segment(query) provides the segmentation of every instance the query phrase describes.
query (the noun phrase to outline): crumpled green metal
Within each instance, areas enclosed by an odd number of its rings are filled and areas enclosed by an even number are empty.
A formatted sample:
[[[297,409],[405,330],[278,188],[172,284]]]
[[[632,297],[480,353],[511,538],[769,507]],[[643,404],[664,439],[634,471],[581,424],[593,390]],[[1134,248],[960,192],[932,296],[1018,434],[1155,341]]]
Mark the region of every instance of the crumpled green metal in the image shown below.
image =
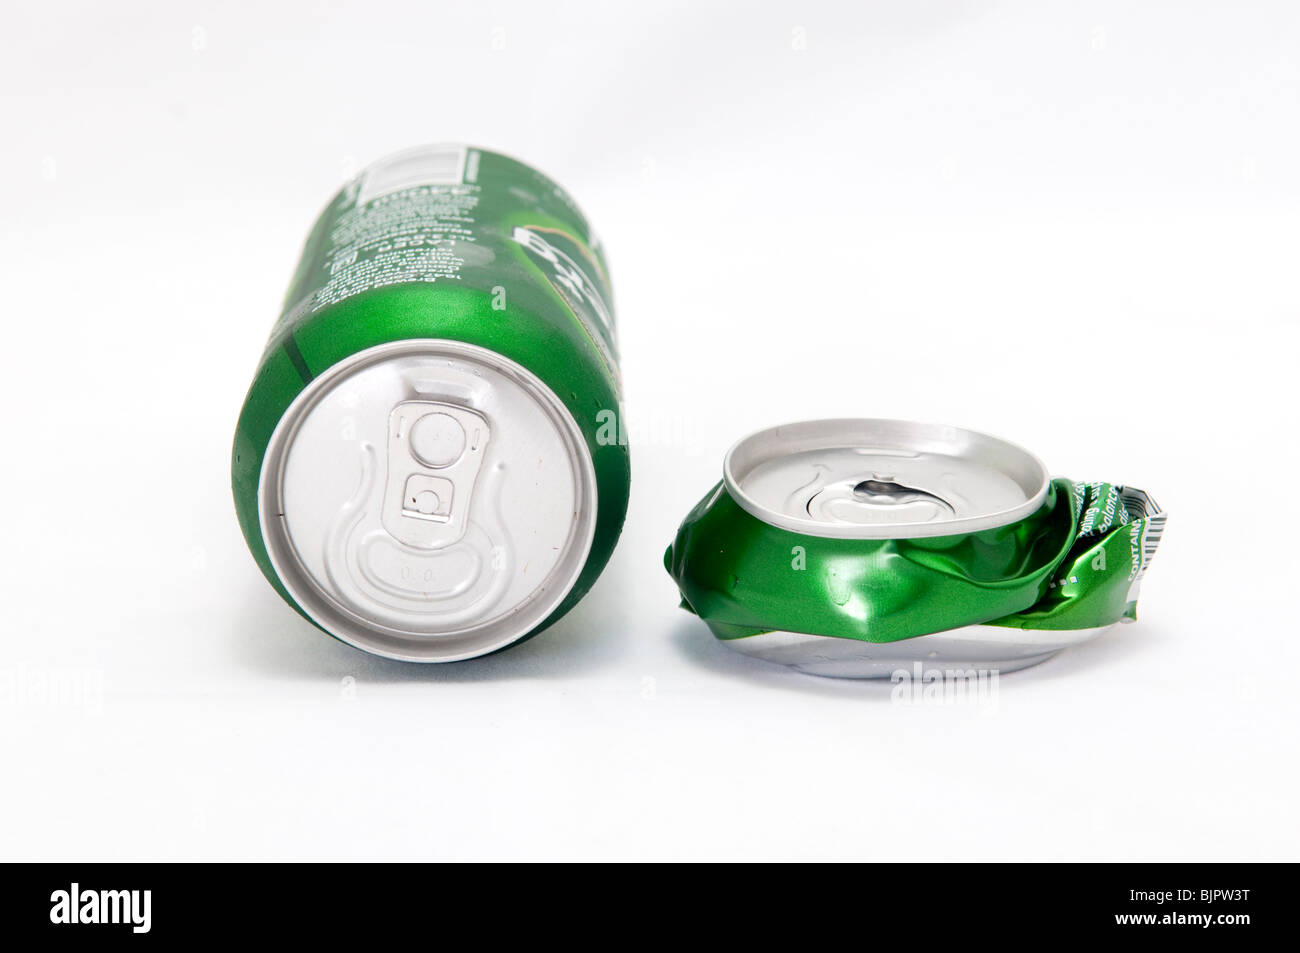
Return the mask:
[[[1153,550],[1165,517],[1145,494],[1107,483],[1079,484],[1056,478],[1042,507],[1024,520],[978,533],[914,539],[858,540],[809,536],[770,526],[742,509],[719,483],[687,516],[665,556],[665,566],[682,593],[682,606],[700,616],[720,639],[734,639],[771,631],[797,632],[875,642],[891,642],[967,625],[985,623],[1026,628],[1057,629],[1089,628],[1135,617],[1135,604],[1129,597]]]

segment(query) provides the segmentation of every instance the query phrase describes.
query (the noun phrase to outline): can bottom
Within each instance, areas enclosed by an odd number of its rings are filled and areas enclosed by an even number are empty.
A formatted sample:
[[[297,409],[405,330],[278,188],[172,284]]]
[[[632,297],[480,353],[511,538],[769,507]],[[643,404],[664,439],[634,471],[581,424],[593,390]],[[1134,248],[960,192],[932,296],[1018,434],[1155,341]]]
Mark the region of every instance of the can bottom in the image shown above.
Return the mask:
[[[894,678],[898,676],[934,678],[961,677],[984,673],[1004,674],[1039,664],[1064,649],[1093,640],[1113,626],[1074,630],[1034,630],[985,625],[974,625],[887,643],[874,643],[852,639],[777,631],[719,642],[742,654],[793,668],[803,673],[832,678]]]

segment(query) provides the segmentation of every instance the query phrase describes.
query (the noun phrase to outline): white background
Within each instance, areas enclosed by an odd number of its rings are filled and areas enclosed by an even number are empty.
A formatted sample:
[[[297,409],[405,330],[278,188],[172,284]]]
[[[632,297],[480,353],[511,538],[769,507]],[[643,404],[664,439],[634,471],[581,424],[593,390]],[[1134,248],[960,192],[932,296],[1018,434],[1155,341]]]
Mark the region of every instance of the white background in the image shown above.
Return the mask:
[[[1290,3],[938,3],[670,5],[61,3],[6,9],[0,39],[0,265],[3,283],[3,545],[0,549],[0,859],[422,858],[1295,859],[1297,775],[1296,379],[1300,186],[1300,15]],[[633,439],[634,497],[619,551],[589,598],[552,630],[514,651],[454,666],[417,667],[370,658],[317,632],[277,599],[249,558],[232,513],[228,454],[236,416],[311,221],[357,167],[413,143],[462,139],[519,156],[563,182],[598,227],[612,260]],[[750,430],[795,418],[890,415],[968,425],[1026,444],[1062,476],[1118,480],[1151,490],[1172,514],[1134,624],[1001,682],[994,706],[901,705],[887,683],[820,680],[731,654],[683,611],[660,561],[681,517],[718,477],[724,449]]]

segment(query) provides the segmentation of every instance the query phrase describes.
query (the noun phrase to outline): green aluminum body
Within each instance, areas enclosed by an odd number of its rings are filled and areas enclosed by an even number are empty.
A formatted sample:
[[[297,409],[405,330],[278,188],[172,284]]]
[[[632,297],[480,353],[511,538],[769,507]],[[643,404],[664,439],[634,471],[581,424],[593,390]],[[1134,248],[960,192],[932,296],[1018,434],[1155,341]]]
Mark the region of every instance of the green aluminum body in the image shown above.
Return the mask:
[[[525,638],[548,626],[571,608],[591,586],[612,554],[626,513],[630,477],[629,450],[623,441],[602,439],[601,424],[620,411],[620,385],[609,280],[605,260],[583,215],[559,186],[526,164],[482,149],[462,147],[463,172],[460,184],[412,185],[369,199],[361,176],[337,194],[313,226],[285,301],[239,416],[232,453],[232,489],[240,526],[254,559],[274,588],[303,615],[276,575],[263,540],[259,510],[259,481],[269,440],[288,407],[313,380],[335,364],[375,346],[421,338],[461,342],[495,351],[530,370],[558,397],[583,432],[596,476],[598,509],[593,543],[578,580],[559,607]]]
[[[976,624],[1055,630],[1093,629],[1136,616],[1136,602],[1129,597],[1159,538],[1164,518],[1154,505],[1144,509],[1145,494],[1104,483],[1079,484],[1054,479],[1043,506],[1028,518],[1000,527],[969,534],[905,539],[840,539],[806,535],[772,526],[741,508],[720,482],[687,516],[665,556],[665,566],[681,590],[683,607],[701,617],[719,639],[730,640],[779,631],[888,643]]]

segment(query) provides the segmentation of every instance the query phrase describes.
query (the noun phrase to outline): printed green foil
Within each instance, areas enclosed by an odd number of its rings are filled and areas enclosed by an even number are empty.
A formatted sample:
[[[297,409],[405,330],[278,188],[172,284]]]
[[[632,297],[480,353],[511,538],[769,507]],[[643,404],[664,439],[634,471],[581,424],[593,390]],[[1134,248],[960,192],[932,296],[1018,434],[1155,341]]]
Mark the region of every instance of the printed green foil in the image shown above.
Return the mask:
[[[682,607],[702,618],[717,637],[727,641],[779,630],[885,644],[974,624],[1049,630],[1089,629],[1136,617],[1136,588],[1159,542],[1166,514],[1141,490],[1105,483],[1074,483],[1056,478],[1042,507],[1028,518],[1000,527],[968,534],[905,539],[839,539],[805,535],[769,525],[741,508],[720,482],[690,511],[665,555],[665,566],[682,593]]]

